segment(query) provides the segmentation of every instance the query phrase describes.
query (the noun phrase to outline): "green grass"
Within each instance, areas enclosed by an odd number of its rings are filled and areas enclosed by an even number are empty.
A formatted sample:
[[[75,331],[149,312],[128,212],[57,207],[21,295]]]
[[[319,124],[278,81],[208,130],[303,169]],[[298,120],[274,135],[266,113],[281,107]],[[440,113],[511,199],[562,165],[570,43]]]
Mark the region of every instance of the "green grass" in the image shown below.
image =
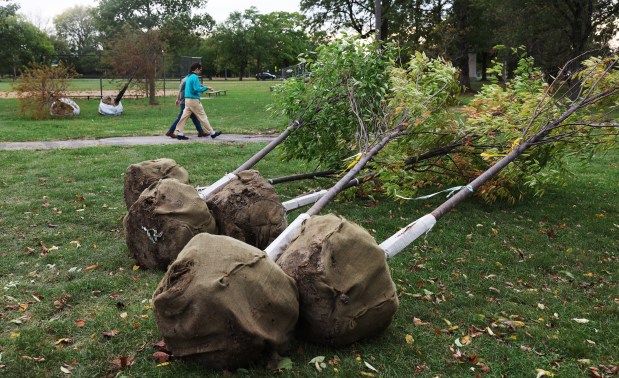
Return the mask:
[[[87,91],[112,90],[117,90],[123,87],[127,80],[101,78],[103,79],[75,79],[71,81],[69,88],[72,91]],[[258,81],[254,78],[245,78],[241,81],[236,78],[225,80],[221,78],[216,78],[209,80],[205,78],[203,82],[204,85],[217,87],[222,89],[257,86],[260,87],[273,85],[279,81]],[[157,80],[156,87],[161,90],[165,89],[173,94],[178,88],[180,78],[169,78],[166,80]],[[13,90],[13,79],[0,79],[0,92],[9,92]]]
[[[163,135],[177,116],[179,109],[174,105],[176,90],[168,96],[158,98],[159,105],[150,106],[145,99],[135,100],[127,99],[123,100],[124,113],[118,117],[106,117],[98,114],[99,100],[76,100],[82,111],[79,116],[67,118],[55,118],[37,121],[21,116],[19,101],[15,99],[0,99],[0,141],[6,142],[46,140],[94,139],[109,137],[152,135]],[[213,127],[226,133],[252,134],[274,132],[286,126],[285,119],[271,117],[266,108],[272,101],[269,88],[273,83],[254,81],[218,81],[211,83],[214,88],[228,91],[226,96],[204,98],[202,102]],[[185,129],[190,133],[196,133],[193,125],[190,121]]]
[[[619,254],[619,173],[617,151],[586,164],[574,162],[575,179],[566,187],[551,187],[544,198],[530,198],[514,206],[481,204],[472,198],[441,219],[425,239],[420,239],[389,262],[402,301],[394,322],[381,336],[338,349],[297,342],[291,351],[292,369],[278,374],[260,367],[235,372],[235,376],[358,377],[371,372],[362,362],[367,362],[379,370],[375,377],[445,377],[482,376],[535,377],[539,368],[563,377],[588,377],[590,368],[619,364],[616,348],[619,343],[619,303],[617,273]],[[72,150],[0,151],[4,171],[0,181],[0,287],[2,291],[0,311],[0,375],[8,377],[35,377],[62,376],[61,366],[68,363],[75,377],[115,375],[110,362],[119,357],[135,356],[135,364],[119,373],[126,377],[188,377],[225,376],[178,360],[160,368],[152,358],[152,344],[160,340],[149,300],[163,272],[135,270],[124,241],[121,219],[124,214],[123,173],[130,163],[170,156],[189,171],[192,184],[204,186],[230,171],[262,147],[257,144],[190,144],[128,147],[95,147]],[[361,189],[344,197],[326,209],[363,225],[379,242],[435,207],[444,199],[436,197],[426,203],[413,201],[400,204]],[[256,167],[267,178],[310,170],[298,162],[279,160],[277,154],[271,154]],[[298,192],[300,185],[327,186],[329,182],[281,184],[275,187],[285,200]],[[338,363],[320,373],[308,362],[317,355]],[[455,339],[465,340],[470,336],[470,345],[458,347]],[[118,330],[116,337],[104,338],[102,332]],[[411,335],[415,341],[407,344],[406,335]],[[572,319],[588,319],[584,325]],[[42,255],[43,246],[51,250]]]

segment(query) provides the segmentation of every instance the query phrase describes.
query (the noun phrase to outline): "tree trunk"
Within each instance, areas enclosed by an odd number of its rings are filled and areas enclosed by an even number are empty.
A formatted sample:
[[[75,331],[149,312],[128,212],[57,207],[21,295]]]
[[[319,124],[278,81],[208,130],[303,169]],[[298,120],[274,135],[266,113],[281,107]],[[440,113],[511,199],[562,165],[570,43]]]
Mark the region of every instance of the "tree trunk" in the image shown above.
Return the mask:
[[[150,75],[149,74],[148,83],[148,91],[149,105],[157,105],[156,96],[155,84],[156,82],[154,74]]]
[[[487,81],[487,71],[488,65],[489,53],[485,51],[481,53],[481,81]]]

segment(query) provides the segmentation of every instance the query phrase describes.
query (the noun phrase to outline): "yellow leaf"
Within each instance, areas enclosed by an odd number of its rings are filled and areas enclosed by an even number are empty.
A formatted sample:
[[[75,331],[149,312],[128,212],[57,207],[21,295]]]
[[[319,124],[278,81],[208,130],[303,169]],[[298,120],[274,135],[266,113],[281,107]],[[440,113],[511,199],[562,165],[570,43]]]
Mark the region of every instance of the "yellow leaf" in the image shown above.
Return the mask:
[[[516,327],[525,327],[525,323],[521,321],[513,321],[512,324]]]
[[[132,268],[134,272],[135,271],[137,270],[141,267],[139,265],[135,264],[134,264]]]
[[[554,377],[555,374],[551,372],[547,371],[543,369],[538,369],[540,368],[536,369],[537,374],[536,378],[540,378],[545,376],[550,377]]]
[[[590,273],[583,274],[584,276],[589,277],[593,277],[593,273],[589,272]]]
[[[374,374],[373,373],[365,372],[364,373],[363,371],[359,373],[363,376],[371,377],[374,377]]]
[[[471,337],[468,335],[464,335],[460,340],[462,344],[463,345],[465,346],[470,344],[471,342]]]
[[[158,367],[162,367],[167,366],[171,364],[170,362],[165,362],[155,365]]]
[[[12,334],[11,332],[10,339],[15,339],[19,337],[20,337],[20,333],[16,332],[13,332]]]
[[[601,213],[597,213],[599,214],[595,214],[595,217],[599,219],[601,219],[605,217],[605,214]]]
[[[408,333],[405,337],[406,343],[410,345],[411,344],[413,344],[414,340],[413,336],[409,334]]]

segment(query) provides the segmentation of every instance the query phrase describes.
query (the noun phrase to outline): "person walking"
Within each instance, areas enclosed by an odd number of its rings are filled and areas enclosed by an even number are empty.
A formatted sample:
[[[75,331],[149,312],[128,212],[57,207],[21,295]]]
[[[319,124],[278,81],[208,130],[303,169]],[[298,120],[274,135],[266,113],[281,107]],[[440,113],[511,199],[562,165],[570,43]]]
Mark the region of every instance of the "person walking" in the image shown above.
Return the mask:
[[[181,79],[179,90],[175,104],[180,107],[180,111],[177,117],[172,124],[169,129],[166,135],[172,138],[178,138],[174,133],[177,125],[183,113],[185,106],[185,90],[187,75]],[[198,137],[205,137],[209,135],[203,131],[199,121],[195,114],[191,114],[190,118],[194,124],[198,133]]]
[[[200,83],[199,79],[202,69],[202,64],[195,62],[190,69],[191,73],[187,77],[185,87],[185,107],[179,121],[176,126],[177,134],[177,139],[182,140],[190,139],[184,135],[184,128],[188,118],[193,114],[197,117],[201,124],[213,139],[222,134],[221,131],[214,131],[209,122],[200,99],[201,93],[209,89],[209,87],[203,86]]]

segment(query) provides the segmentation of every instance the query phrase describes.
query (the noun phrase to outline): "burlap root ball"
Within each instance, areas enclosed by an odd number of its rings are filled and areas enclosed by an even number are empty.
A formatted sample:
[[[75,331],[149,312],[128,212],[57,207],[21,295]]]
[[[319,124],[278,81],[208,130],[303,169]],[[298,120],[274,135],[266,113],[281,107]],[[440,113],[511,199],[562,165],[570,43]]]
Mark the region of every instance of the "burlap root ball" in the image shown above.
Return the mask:
[[[282,354],[286,353],[293,338],[299,310],[297,289],[294,280],[288,276],[260,250],[230,237],[218,235],[199,234],[190,241],[169,268],[153,294],[153,304],[155,317],[158,328],[173,356],[186,358],[213,369],[234,369],[266,360],[273,351]]]
[[[284,271],[296,280],[300,298],[300,316],[298,329],[301,336],[312,342],[337,346],[347,345],[361,339],[379,334],[389,326],[397,310],[399,303],[395,286],[392,280],[383,249],[379,247],[374,239],[365,229],[342,218],[332,215],[311,217],[303,223],[300,235],[291,243],[277,261]]]
[[[158,180],[166,178],[174,178],[185,184],[189,184],[189,179],[188,172],[182,167],[177,164],[175,160],[167,158],[144,161],[140,163],[129,165],[125,172],[124,183],[124,196],[127,209],[138,199],[142,191]]]
[[[123,222],[127,246],[140,265],[146,268],[165,270],[174,260],[188,242],[196,235],[203,232],[212,233],[217,233],[215,221],[208,207],[192,186],[182,183],[175,179],[163,179],[153,184],[143,191],[139,198],[131,207]]]
[[[261,249],[266,248],[287,226],[286,211],[274,189],[256,170],[246,170],[237,174],[239,180],[233,180],[206,200],[216,220],[220,234],[229,236]]]

